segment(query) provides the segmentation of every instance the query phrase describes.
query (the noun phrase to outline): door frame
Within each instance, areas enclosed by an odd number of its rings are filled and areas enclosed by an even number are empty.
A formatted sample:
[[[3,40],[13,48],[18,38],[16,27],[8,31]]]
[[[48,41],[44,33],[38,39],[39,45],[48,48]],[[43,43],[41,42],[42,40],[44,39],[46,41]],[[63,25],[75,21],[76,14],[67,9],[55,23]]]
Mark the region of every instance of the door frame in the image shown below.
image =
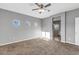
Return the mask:
[[[79,18],[79,17],[75,17],[75,28],[74,26],[75,30],[74,28],[75,38],[75,45],[78,45],[79,47],[79,44],[76,44],[76,19]]]

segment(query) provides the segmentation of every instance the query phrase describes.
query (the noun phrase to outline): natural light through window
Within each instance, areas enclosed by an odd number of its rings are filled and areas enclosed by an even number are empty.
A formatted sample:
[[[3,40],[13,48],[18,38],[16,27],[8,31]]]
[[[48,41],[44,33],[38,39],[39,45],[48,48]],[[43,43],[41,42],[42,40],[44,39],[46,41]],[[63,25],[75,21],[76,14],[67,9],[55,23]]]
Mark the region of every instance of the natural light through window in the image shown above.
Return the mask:
[[[45,37],[45,32],[42,32],[42,37]]]
[[[46,39],[44,40],[49,40],[50,38],[50,32],[42,32],[42,38],[48,38]]]
[[[46,38],[50,39],[50,32],[46,32]]]

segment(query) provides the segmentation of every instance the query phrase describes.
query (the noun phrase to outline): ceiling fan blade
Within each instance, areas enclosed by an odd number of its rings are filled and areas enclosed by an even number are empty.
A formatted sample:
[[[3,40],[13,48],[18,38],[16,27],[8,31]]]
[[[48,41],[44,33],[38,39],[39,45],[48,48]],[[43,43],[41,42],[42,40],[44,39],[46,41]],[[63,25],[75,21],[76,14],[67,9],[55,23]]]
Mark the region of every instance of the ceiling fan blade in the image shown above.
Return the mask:
[[[46,7],[47,7],[51,5],[51,3],[50,3],[45,6]]]
[[[39,8],[35,8],[37,9],[32,9],[32,11],[37,10],[39,10]]]
[[[34,3],[39,7],[41,6],[37,3]]]
[[[40,7],[43,8],[44,6],[42,3]]]

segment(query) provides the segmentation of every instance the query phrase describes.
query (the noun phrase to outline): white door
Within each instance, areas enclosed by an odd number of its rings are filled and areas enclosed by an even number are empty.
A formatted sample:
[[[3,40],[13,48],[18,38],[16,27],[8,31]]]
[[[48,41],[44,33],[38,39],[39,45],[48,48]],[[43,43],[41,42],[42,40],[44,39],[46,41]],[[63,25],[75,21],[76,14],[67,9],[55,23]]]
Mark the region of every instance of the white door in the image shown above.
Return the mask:
[[[79,17],[78,17],[76,18],[75,19],[75,45],[79,45]]]

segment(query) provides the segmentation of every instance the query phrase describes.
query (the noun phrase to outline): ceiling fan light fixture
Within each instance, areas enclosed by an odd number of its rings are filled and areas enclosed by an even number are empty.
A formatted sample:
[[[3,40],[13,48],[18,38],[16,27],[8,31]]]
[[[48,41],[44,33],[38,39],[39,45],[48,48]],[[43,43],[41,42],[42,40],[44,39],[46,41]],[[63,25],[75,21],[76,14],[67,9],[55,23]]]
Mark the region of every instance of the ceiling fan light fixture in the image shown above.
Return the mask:
[[[38,12],[44,12],[46,10],[42,9],[39,9]]]

